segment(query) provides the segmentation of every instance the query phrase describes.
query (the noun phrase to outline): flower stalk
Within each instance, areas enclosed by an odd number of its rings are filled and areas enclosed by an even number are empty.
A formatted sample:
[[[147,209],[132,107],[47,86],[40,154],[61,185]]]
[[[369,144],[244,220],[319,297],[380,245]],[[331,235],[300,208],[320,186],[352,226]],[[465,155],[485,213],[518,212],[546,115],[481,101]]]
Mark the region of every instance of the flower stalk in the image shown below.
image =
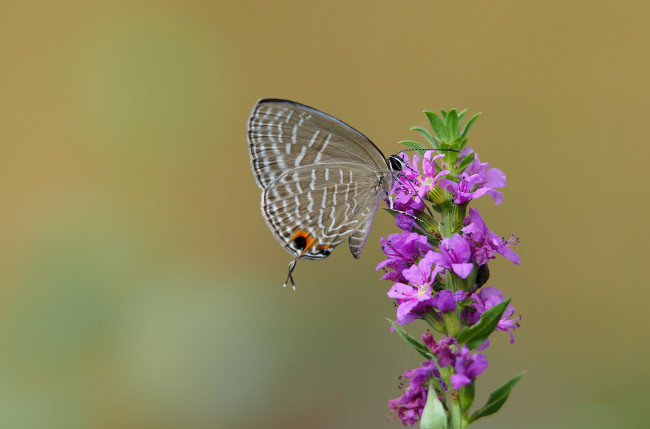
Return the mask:
[[[501,238],[489,229],[477,209],[469,207],[472,200],[489,195],[498,206],[504,198],[499,189],[507,184],[502,171],[481,162],[473,150],[467,146],[469,130],[479,115],[472,116],[463,129],[462,120],[465,113],[452,109],[439,114],[425,111],[433,132],[421,127],[412,128],[426,138],[430,147],[410,140],[403,142],[416,151],[411,157],[404,152],[400,155],[406,166],[396,181],[388,211],[396,216],[396,225],[403,231],[381,239],[382,249],[387,258],[376,267],[384,271],[382,278],[393,283],[388,293],[397,306],[397,317],[390,325],[403,339],[425,358],[420,368],[405,371],[403,377],[408,383],[401,397],[389,401],[390,408],[405,426],[420,423],[421,429],[436,428],[463,429],[476,420],[499,410],[522,375],[517,375],[493,392],[487,404],[474,413],[470,413],[474,400],[476,379],[489,367],[484,352],[489,346],[489,336],[496,331],[508,332],[513,343],[513,331],[519,327],[520,316],[514,316],[514,308],[497,287],[485,286],[489,277],[488,262],[499,254],[519,265],[519,257],[511,248],[518,240]],[[441,337],[436,339],[429,330],[421,336],[421,340],[408,334],[402,326],[424,320]]]

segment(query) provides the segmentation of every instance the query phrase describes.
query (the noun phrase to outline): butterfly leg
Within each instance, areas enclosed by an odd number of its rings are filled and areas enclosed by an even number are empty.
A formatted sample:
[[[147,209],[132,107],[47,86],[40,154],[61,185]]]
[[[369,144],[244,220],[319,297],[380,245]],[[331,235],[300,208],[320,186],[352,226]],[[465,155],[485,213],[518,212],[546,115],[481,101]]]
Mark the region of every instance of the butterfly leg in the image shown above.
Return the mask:
[[[416,216],[404,211],[402,211],[392,208],[392,210],[396,213],[405,215],[410,217],[417,221],[419,221],[423,223],[425,222],[424,220]]]
[[[416,220],[417,221],[424,222],[424,221],[416,216],[411,214],[404,211],[399,210],[394,207],[394,201],[392,197],[392,194],[389,194],[387,200],[388,198],[388,204],[390,209],[397,213],[405,215],[410,217]],[[429,213],[430,213],[432,218],[433,218],[433,214],[429,209]],[[425,206],[428,210],[428,208],[425,203]],[[418,194],[414,194],[412,195],[416,195]]]
[[[404,178],[404,181],[398,180],[401,186],[397,188],[399,193],[400,188],[407,194],[408,194],[415,198],[419,198],[422,202],[424,206],[427,210],[429,214],[432,218],[434,217],[433,213],[426,203],[425,203],[424,199],[420,197],[417,193],[413,184],[413,180],[409,178],[403,173],[397,174],[398,179]],[[412,189],[407,189],[406,184]],[[392,200],[391,202],[391,209],[392,207]]]

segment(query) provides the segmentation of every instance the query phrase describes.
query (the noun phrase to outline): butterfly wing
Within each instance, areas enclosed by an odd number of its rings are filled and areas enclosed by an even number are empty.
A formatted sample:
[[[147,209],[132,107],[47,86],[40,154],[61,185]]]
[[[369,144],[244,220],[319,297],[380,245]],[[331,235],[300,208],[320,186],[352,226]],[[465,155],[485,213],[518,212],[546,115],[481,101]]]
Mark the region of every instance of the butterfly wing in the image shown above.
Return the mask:
[[[287,100],[263,99],[254,106],[248,124],[248,136],[252,167],[259,187],[265,189],[283,172],[303,166],[324,163],[337,163],[344,161],[364,165],[382,172],[388,169],[384,156],[378,148],[365,136],[340,120],[310,107]]]
[[[376,198],[376,203],[374,207],[370,206],[366,209],[357,229],[349,236],[349,245],[351,253],[356,259],[360,259],[361,252],[369,236],[372,224],[376,215],[379,206],[381,202],[382,197]]]
[[[251,164],[258,186],[262,189],[262,212],[267,223],[276,238],[288,252],[297,257],[309,259],[324,259],[343,240],[350,238],[350,248],[355,258],[359,257],[381,199],[390,192],[393,180],[390,170],[382,153],[367,137],[338,119],[305,105],[286,100],[264,99],[255,104],[248,123],[248,135]]]
[[[364,245],[380,201],[385,192],[383,186],[379,185],[376,171],[362,165],[343,162],[333,164],[323,164],[306,166],[288,171],[279,176],[262,194],[262,211],[269,227],[276,238],[287,251],[295,257],[307,259],[325,259],[337,245],[349,237],[352,254],[358,258]]]

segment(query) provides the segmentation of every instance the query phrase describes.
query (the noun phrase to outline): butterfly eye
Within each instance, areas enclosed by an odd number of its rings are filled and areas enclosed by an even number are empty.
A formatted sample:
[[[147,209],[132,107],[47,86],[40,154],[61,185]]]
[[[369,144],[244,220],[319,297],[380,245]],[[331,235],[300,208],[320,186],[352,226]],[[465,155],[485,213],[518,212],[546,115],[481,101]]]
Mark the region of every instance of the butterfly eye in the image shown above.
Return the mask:
[[[389,164],[392,171],[401,171],[405,168],[405,164],[403,160],[395,155],[391,155],[389,158]]]

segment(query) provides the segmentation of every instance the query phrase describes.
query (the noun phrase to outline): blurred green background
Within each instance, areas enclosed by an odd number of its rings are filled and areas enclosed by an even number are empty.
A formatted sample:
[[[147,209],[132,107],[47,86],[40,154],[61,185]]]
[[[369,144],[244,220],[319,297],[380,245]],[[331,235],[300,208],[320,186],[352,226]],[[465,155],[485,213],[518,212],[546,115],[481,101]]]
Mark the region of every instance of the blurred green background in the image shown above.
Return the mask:
[[[419,364],[418,356],[389,331],[385,318],[394,316],[387,283],[378,281],[379,237],[397,231],[386,213],[379,215],[361,261],[353,260],[345,244],[325,262],[302,262],[296,270],[297,292],[281,289],[290,257],[274,240],[259,212],[259,193],[250,170],[245,132],[247,116],[258,97],[281,97],[306,103],[340,118],[364,132],[387,154],[400,150],[396,141],[418,137],[408,127],[426,124],[422,110],[456,107],[483,113],[469,137],[481,160],[504,170],[509,180],[502,206],[479,200],[483,217],[498,234],[520,236],[521,267],[500,259],[491,264],[491,285],[501,288],[524,317],[513,346],[500,334],[487,353],[491,366],[477,384],[480,404],[496,386],[521,370],[529,371],[501,412],[478,423],[476,428],[586,428],[643,427],[649,418],[647,288],[648,210],[648,118],[650,102],[649,2],[555,1],[540,2],[246,1],[55,2],[3,1],[0,16],[0,296],[0,428],[399,428],[399,420],[388,420],[387,400],[399,396],[397,375]],[[409,330],[419,334],[425,325],[416,323]]]

